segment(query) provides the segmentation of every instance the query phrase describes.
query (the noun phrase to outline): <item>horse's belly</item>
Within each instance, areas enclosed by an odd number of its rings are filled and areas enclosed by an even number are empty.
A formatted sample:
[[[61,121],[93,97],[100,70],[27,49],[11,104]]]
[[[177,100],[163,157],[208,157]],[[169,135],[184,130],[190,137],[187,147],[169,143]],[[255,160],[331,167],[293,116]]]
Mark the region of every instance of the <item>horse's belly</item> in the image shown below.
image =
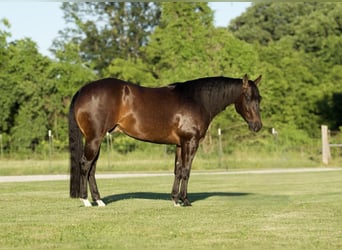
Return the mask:
[[[139,140],[147,141],[156,143],[167,144],[179,144],[179,137],[176,132],[176,128],[174,128],[170,122],[154,121],[148,119],[144,119],[138,120],[133,117],[130,117],[119,123],[116,130],[128,135],[129,136]]]

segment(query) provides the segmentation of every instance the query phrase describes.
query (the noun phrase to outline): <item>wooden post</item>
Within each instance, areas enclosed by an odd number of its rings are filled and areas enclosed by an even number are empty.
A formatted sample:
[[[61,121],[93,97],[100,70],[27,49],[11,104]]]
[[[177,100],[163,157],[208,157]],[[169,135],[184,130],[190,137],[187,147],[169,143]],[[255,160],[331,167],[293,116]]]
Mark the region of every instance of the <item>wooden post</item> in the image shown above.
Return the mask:
[[[328,164],[331,157],[330,150],[330,148],[328,140],[328,127],[326,125],[322,125],[321,127],[322,139],[322,160],[323,164],[327,165]]]
[[[106,133],[107,147],[107,166],[109,170],[110,166],[110,155],[111,151],[110,148],[111,150],[110,139],[110,133],[108,132]]]
[[[53,148],[52,143],[52,131],[50,130],[48,130],[49,146],[49,165],[51,168],[52,154],[52,146]]]
[[[223,153],[222,144],[222,139],[221,128],[219,128],[218,131],[218,139],[219,145],[217,146],[219,146],[218,150],[219,160],[219,166],[221,169],[222,165],[222,157]]]

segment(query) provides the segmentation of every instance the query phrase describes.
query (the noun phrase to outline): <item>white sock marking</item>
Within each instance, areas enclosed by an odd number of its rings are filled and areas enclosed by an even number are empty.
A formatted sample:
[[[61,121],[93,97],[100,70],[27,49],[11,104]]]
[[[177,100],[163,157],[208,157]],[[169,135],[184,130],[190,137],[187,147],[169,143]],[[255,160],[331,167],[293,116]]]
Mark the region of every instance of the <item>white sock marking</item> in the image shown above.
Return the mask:
[[[79,199],[83,202],[85,207],[91,207],[92,205],[89,201],[88,199],[81,199],[83,198]]]
[[[96,200],[97,203],[99,207],[103,207],[107,205],[101,200]]]

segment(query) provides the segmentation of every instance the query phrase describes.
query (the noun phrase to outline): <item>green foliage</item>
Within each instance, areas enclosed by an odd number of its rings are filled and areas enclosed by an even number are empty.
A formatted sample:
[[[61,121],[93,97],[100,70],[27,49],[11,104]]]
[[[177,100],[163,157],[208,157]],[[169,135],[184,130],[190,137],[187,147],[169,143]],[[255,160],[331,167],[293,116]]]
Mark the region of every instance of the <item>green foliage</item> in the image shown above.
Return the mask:
[[[1,108],[0,129],[3,139],[5,152],[46,152],[47,130],[52,129],[54,139],[60,150],[67,147],[67,113],[72,95],[85,83],[101,77],[115,77],[146,86],[156,86],[203,77],[221,75],[240,78],[247,72],[252,79],[262,74],[264,79],[259,87],[263,100],[261,104],[264,129],[258,134],[250,134],[245,123],[232,106],[218,116],[211,126],[202,147],[210,151],[212,138],[216,137],[217,129],[221,128],[225,137],[223,151],[230,154],[243,149],[241,145],[253,149],[258,147],[272,149],[274,138],[270,132],[273,127],[278,131],[277,149],[302,148],[318,142],[320,124],[324,123],[337,130],[341,125],[341,93],[342,70],[341,57],[342,5],[338,3],[256,3],[226,28],[216,28],[213,24],[213,13],[206,2],[189,3],[125,3],[113,2],[107,3],[93,2],[89,3],[63,3],[62,8],[68,25],[54,42],[53,49],[55,60],[40,55],[33,40],[24,39],[8,43],[10,24],[5,18],[0,22],[0,104]],[[125,153],[147,147],[120,135],[114,143],[119,152]]]
[[[198,76],[207,74],[206,63],[208,58],[206,51],[208,46],[207,41],[202,38],[210,36],[213,26],[212,21],[213,15],[206,3],[163,3],[160,24],[151,36],[149,44],[144,50],[146,59],[151,71],[155,78],[162,83],[178,81],[194,78]]]
[[[8,46],[6,58],[7,62],[2,71],[1,85],[3,88],[2,96],[6,99],[2,99],[3,105],[2,104],[4,117],[2,117],[1,130],[11,134],[12,146],[15,149],[22,149],[33,148],[45,137],[40,131],[46,131],[46,121],[47,119],[44,104],[45,90],[45,85],[39,83],[46,81],[47,78],[45,74],[46,70],[49,66],[49,60],[41,56],[38,52],[35,43],[28,39],[18,41]]]
[[[63,141],[64,145],[63,150],[67,142],[67,131],[66,116],[68,111],[70,100],[76,89],[82,85],[87,81],[91,80],[94,75],[80,64],[75,64],[75,59],[67,61],[65,57],[63,62],[57,62],[50,59],[39,54],[35,42],[29,39],[22,39],[6,45],[1,60],[2,66],[0,72],[0,77],[1,95],[0,102],[2,109],[2,113],[0,123],[0,132],[5,134],[9,137],[4,143],[5,151],[18,152],[29,154],[31,152],[36,151],[37,146],[45,141],[48,135],[48,130],[53,130],[54,136],[56,140]]]
[[[65,20],[70,24],[67,28],[60,32],[60,38],[55,40],[53,50],[63,50],[65,44],[72,43],[77,45],[79,49],[79,54],[83,63],[87,64],[101,75],[101,71],[109,65],[113,59],[120,58],[126,59],[131,58],[140,58],[140,47],[147,43],[149,34],[153,31],[154,27],[158,24],[160,12],[158,3],[138,2],[132,2],[128,3],[122,2],[95,2],[73,3],[65,2],[61,5],[65,15]]]
[[[342,25],[341,18],[342,5],[338,3],[258,3],[249,8],[246,13],[237,18],[230,24],[229,29],[238,37],[250,43],[258,42],[262,45],[254,45],[259,48],[262,67],[267,73],[266,77],[267,84],[265,92],[267,98],[263,104],[263,115],[270,118],[275,127],[285,123],[306,133],[311,137],[317,136],[320,123],[326,123],[336,130],[341,123],[336,116],[338,109],[336,103],[336,96],[340,96],[341,91],[336,88],[341,82],[340,77],[341,58],[340,54]]]
[[[144,86],[155,86],[155,79],[152,74],[149,70],[147,65],[140,59],[126,59],[118,58],[113,60],[107,68],[103,70],[103,75],[108,77],[113,76],[133,83],[140,84]]]

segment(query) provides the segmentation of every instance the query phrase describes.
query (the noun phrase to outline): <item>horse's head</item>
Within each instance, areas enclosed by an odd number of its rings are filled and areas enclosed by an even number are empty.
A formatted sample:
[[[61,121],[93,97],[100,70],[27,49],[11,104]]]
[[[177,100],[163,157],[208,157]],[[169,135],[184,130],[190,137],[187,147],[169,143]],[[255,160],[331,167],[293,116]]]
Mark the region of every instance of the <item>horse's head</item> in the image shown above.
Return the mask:
[[[262,124],[259,109],[261,98],[257,85],[261,80],[261,75],[254,81],[249,81],[246,74],[242,80],[242,92],[240,96],[235,103],[235,107],[237,112],[242,116],[249,126],[250,130],[257,132],[262,128]]]

